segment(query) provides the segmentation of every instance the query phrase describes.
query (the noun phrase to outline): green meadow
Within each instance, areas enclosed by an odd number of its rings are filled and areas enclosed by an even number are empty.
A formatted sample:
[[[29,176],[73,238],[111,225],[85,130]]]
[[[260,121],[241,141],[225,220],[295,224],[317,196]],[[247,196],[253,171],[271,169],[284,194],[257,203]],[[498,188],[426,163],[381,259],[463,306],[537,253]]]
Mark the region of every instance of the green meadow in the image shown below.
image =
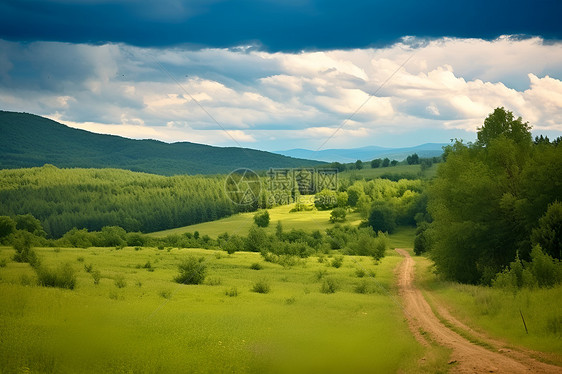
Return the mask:
[[[424,353],[411,335],[404,320],[394,287],[394,269],[401,259],[392,251],[377,265],[370,257],[346,256],[340,268],[331,267],[331,254],[308,258],[291,268],[265,262],[258,253],[237,252],[231,256],[222,251],[195,249],[115,248],[36,248],[37,252],[44,265],[52,268],[67,261],[78,272],[75,290],[42,287],[37,285],[36,276],[29,264],[10,261],[15,251],[8,247],[0,247],[0,260],[6,263],[0,270],[0,372],[74,373],[249,372],[295,373],[302,372],[418,372],[417,362]],[[190,254],[204,257],[208,275],[203,285],[181,285],[172,280],[178,274],[177,263]],[[257,281],[267,284],[269,292],[264,294],[251,291]],[[326,282],[334,286],[334,293],[321,292]],[[433,373],[438,364],[428,363],[424,370]],[[99,283],[95,285],[92,274],[100,274]]]
[[[320,230],[322,231],[334,226],[330,221],[331,210],[315,210],[295,212],[291,212],[295,204],[276,206],[268,210],[270,217],[270,224],[266,229],[269,234],[273,234],[278,221],[281,221],[284,230],[301,229],[309,231]],[[181,234],[198,231],[202,235],[209,235],[213,239],[226,232],[233,234],[246,235],[249,229],[254,224],[253,218],[255,212],[248,213],[239,213],[219,220],[156,232],[151,234],[156,237],[164,237],[168,235]],[[348,212],[346,218],[346,224],[359,225],[361,218],[359,213]],[[312,201],[313,196],[303,196],[304,203]],[[312,207],[312,203],[307,205]]]

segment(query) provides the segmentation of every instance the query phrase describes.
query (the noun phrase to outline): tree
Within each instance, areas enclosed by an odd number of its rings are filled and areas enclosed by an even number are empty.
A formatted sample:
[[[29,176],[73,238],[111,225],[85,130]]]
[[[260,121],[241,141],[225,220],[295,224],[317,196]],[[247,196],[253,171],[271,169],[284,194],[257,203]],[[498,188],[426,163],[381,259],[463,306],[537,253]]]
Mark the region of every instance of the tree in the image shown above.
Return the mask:
[[[414,154],[407,156],[406,160],[409,165],[418,164],[419,162],[419,157],[416,152]]]
[[[249,231],[246,239],[245,248],[248,251],[255,252],[266,251],[269,247],[270,242],[264,229],[256,226],[252,226]]]
[[[363,167],[363,162],[361,160],[357,160],[355,163],[355,167],[357,170],[361,170]]]
[[[388,167],[390,163],[390,159],[386,158],[382,161],[382,167]]]
[[[337,202],[337,206],[343,208],[347,206],[349,197],[347,192],[343,191],[344,192],[337,192],[336,195]]]
[[[398,163],[398,161],[396,160],[392,160],[390,164],[392,166],[396,166]]]
[[[6,237],[15,232],[16,228],[16,224],[14,220],[11,218],[7,216],[0,216],[0,239]]]
[[[47,235],[46,234],[42,227],[41,222],[30,214],[23,215],[19,215],[15,217],[16,229],[21,230],[25,230],[37,236],[43,237]]]
[[[514,114],[502,107],[494,109],[496,110],[486,118],[482,127],[478,128],[477,139],[478,139],[477,144],[483,147],[488,147],[494,139],[502,136],[511,139],[519,144],[530,144],[532,141],[532,137],[530,132],[531,128],[527,122],[523,122],[521,117],[514,119]]]
[[[381,165],[382,161],[381,159],[373,159],[371,162],[371,168],[377,168]]]
[[[327,210],[332,209],[337,206],[337,197],[336,192],[331,190],[325,189],[315,195],[314,203],[317,209],[322,210]]]
[[[255,224],[259,227],[266,227],[269,225],[270,219],[269,213],[266,209],[255,214],[254,215],[254,220]]]
[[[562,259],[562,202],[556,201],[550,205],[544,215],[539,219],[537,227],[532,230],[531,239],[533,245],[540,245],[544,252],[554,258]]]
[[[351,207],[355,207],[360,198],[364,193],[363,188],[357,185],[352,185],[354,186],[350,186],[347,190],[348,198],[348,203]]]
[[[429,191],[428,211],[433,219],[431,226],[431,257],[435,262],[437,271],[447,278],[465,283],[482,283],[487,284],[519,254],[522,261],[528,261],[531,254],[531,229],[536,228],[536,239],[538,243],[540,229],[548,227],[544,222],[537,228],[537,222],[551,203],[562,198],[560,186],[562,182],[562,149],[558,152],[557,147],[543,144],[533,146],[529,131],[530,127],[519,118],[515,120],[510,112],[499,108],[487,117],[477,135],[479,140],[474,144],[464,144],[459,141],[445,148],[445,163],[441,165]]]
[[[340,222],[344,222],[346,219],[346,211],[345,209],[341,207],[336,207],[338,208],[333,209],[330,216],[330,221],[331,223]]]
[[[395,230],[396,224],[396,214],[393,208],[389,203],[385,202],[375,202],[372,206],[368,221],[370,226],[372,227],[375,232],[381,231],[382,232],[391,233]]]

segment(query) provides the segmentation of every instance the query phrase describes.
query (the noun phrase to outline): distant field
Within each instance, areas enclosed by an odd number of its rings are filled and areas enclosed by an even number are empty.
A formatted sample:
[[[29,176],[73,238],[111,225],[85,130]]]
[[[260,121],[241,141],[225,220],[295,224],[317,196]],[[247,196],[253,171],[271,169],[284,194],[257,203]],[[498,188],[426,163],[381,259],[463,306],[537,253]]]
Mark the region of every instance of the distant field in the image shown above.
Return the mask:
[[[324,230],[334,225],[329,222],[331,211],[309,211],[295,212],[291,213],[290,211],[296,204],[289,205],[279,206],[268,210],[270,215],[270,224],[267,230],[271,233],[274,233],[277,221],[281,221],[284,230],[298,229],[302,229],[310,231],[317,230]],[[237,214],[220,220],[193,225],[157,232],[150,234],[159,237],[175,234],[180,234],[197,231],[202,235],[208,235],[214,238],[225,232],[232,234],[246,235],[253,222],[254,212]],[[347,223],[354,225],[358,225],[362,219],[358,213],[347,213]]]
[[[233,255],[211,250],[189,249],[165,251],[152,248],[115,250],[111,248],[69,249],[37,248],[38,255],[48,267],[68,261],[79,272],[75,291],[35,286],[35,273],[29,265],[10,262],[14,249],[0,246],[0,258],[9,261],[0,271],[0,372],[160,373],[196,372],[201,373],[242,372],[266,373],[351,372],[433,372],[437,369],[429,363],[418,366],[424,350],[412,337],[404,320],[394,289],[394,269],[401,259],[393,250],[376,266],[370,258],[346,256],[342,268],[329,267],[329,256],[322,263],[314,256],[291,268],[264,262],[258,253],[237,252]],[[180,285],[172,281],[179,261],[189,254],[203,256],[208,266],[208,275],[204,285]],[[335,294],[320,293],[325,278],[333,279],[340,287]],[[269,283],[271,290],[267,295],[251,292],[253,284],[262,279]],[[101,273],[101,281],[97,286],[83,266],[90,264]],[[368,294],[356,293],[355,288],[364,281]],[[262,270],[250,270],[251,263],[261,263]],[[355,274],[359,268],[366,272],[366,277],[360,278]],[[142,267],[148,262],[152,265],[152,272]],[[124,287],[120,288],[115,284],[120,278]],[[227,296],[234,289],[238,296]]]
[[[421,165],[400,165],[392,167],[386,167],[372,168],[366,162],[364,168],[359,170],[351,170],[340,173],[338,177],[347,178],[351,177],[359,179],[365,178],[366,179],[371,179],[378,178],[385,174],[399,175],[404,174],[414,175],[425,178],[431,178],[436,175],[438,164],[433,165],[421,174]]]

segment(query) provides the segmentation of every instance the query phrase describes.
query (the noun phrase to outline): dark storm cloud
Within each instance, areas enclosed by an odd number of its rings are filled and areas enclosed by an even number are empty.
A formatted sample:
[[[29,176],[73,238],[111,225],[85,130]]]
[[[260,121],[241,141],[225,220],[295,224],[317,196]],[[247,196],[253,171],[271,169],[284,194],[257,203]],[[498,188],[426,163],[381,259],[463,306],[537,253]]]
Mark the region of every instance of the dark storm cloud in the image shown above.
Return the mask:
[[[240,45],[255,45],[270,51],[294,51],[304,49],[333,49],[388,45],[406,34],[421,37],[436,37],[447,36],[491,39],[504,34],[538,35],[546,39],[562,39],[562,29],[559,25],[559,16],[562,12],[562,2],[554,0],[524,1],[491,1],[477,0],[466,2],[435,0],[378,1],[304,0],[277,0],[197,1],[168,0],[156,2],[123,0],[115,2],[92,0],[77,2],[66,0],[5,0],[0,3],[0,38],[18,41],[44,40],[87,43],[121,42],[138,46],[165,47],[176,45],[189,45],[193,47],[230,47]]]

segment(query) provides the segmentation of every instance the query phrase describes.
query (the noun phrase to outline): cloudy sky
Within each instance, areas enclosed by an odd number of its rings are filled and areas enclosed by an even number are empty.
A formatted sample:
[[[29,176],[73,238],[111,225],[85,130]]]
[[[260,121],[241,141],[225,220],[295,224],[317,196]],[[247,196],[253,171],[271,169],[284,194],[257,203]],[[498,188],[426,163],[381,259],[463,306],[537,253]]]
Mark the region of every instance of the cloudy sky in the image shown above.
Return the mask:
[[[502,105],[532,124],[535,135],[562,136],[562,30],[559,19],[562,1],[539,0],[530,2],[478,0],[467,2],[435,1],[246,0],[136,1],[4,0],[0,2],[0,109],[43,115],[73,127],[134,138],[152,138],[169,142],[188,141],[224,146],[244,146],[265,150],[346,148],[373,145],[396,147],[432,142],[447,142],[452,138],[474,140],[476,129],[494,108]]]

